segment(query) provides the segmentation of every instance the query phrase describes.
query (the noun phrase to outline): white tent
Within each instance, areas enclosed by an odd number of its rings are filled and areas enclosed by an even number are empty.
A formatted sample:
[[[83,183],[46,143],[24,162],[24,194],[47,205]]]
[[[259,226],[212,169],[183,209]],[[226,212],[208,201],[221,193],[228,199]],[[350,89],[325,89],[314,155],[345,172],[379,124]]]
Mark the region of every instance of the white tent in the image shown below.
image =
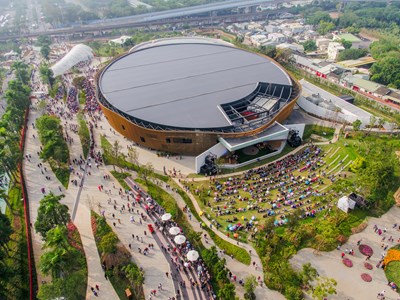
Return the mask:
[[[109,43],[110,44],[117,44],[121,45],[125,43],[127,39],[132,38],[129,36],[121,36],[121,37],[114,39],[110,40]]]
[[[350,199],[346,196],[344,196],[338,200],[337,206],[338,208],[346,213],[347,213],[349,209],[354,209],[356,202]]]
[[[94,55],[92,50],[89,46],[82,44],[78,44],[73,47],[63,58],[54,65],[51,68],[54,74],[54,76],[62,75],[63,74],[71,68],[81,62],[87,61],[93,59]]]

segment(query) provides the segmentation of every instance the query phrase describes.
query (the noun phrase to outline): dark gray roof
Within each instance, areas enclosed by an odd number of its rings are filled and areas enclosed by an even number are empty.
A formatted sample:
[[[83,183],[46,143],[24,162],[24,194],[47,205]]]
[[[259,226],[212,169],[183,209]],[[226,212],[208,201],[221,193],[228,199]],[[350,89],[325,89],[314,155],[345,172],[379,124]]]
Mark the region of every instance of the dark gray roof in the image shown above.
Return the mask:
[[[193,128],[209,128],[224,127],[232,125],[219,105],[241,99],[254,91],[259,81],[292,86],[289,76],[279,66],[267,58],[232,47],[212,42],[204,44],[204,38],[196,44],[194,38],[180,42],[162,43],[132,52],[115,61],[104,70],[99,82],[102,93],[110,104],[116,108],[136,118],[150,122],[174,127]]]

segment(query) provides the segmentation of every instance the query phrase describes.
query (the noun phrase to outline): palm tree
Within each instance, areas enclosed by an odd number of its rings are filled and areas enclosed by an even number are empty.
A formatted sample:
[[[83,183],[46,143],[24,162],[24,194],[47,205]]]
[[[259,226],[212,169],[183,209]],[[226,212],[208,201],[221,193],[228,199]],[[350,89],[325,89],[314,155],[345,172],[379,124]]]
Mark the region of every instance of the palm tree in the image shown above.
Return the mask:
[[[61,225],[57,225],[55,228],[51,229],[47,232],[46,239],[46,243],[44,244],[44,248],[59,248],[68,249],[69,245],[67,235],[67,231],[66,227]]]
[[[57,196],[51,193],[45,196],[40,202],[38,213],[37,221],[35,223],[35,227],[36,231],[40,233],[42,237],[46,240],[47,232],[58,225],[66,225],[70,219],[70,217],[67,206],[59,202],[65,195],[61,195]]]
[[[13,210],[11,204],[10,204],[8,195],[4,190],[0,189],[0,199],[2,199],[10,210],[11,211]]]
[[[63,248],[56,248],[46,252],[41,256],[40,261],[40,269],[42,273],[46,275],[51,274],[53,278],[59,278],[68,265],[68,250]]]

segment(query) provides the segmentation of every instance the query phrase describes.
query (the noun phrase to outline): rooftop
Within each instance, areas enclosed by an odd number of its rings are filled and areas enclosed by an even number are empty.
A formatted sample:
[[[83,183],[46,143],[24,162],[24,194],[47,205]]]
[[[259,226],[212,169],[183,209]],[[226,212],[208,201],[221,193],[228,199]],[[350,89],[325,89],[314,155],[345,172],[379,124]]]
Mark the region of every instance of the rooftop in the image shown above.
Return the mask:
[[[133,51],[111,63],[103,72],[99,80],[99,87],[106,100],[115,108],[137,119],[156,124],[174,127],[200,129],[217,128],[233,126],[231,122],[220,105],[241,99],[253,93],[261,82],[288,86],[292,86],[291,80],[284,70],[273,61],[263,56],[210,40],[191,38],[190,39],[178,38],[167,41],[163,40],[147,43],[145,47],[138,47]]]

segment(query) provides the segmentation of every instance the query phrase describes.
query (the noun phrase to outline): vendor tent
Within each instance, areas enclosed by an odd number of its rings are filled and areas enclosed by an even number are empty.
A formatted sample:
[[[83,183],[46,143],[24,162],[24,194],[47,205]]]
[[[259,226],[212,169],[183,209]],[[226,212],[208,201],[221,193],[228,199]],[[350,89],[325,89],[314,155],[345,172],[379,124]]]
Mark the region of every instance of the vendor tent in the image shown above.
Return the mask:
[[[93,59],[94,55],[92,50],[89,46],[82,44],[78,44],[73,47],[63,58],[54,65],[51,68],[53,72],[54,76],[62,75],[73,67],[81,62],[88,61],[92,59]]]
[[[354,209],[356,202],[350,199],[346,196],[344,196],[338,200],[337,208],[338,206],[338,208],[346,213],[347,213],[349,209]]]

